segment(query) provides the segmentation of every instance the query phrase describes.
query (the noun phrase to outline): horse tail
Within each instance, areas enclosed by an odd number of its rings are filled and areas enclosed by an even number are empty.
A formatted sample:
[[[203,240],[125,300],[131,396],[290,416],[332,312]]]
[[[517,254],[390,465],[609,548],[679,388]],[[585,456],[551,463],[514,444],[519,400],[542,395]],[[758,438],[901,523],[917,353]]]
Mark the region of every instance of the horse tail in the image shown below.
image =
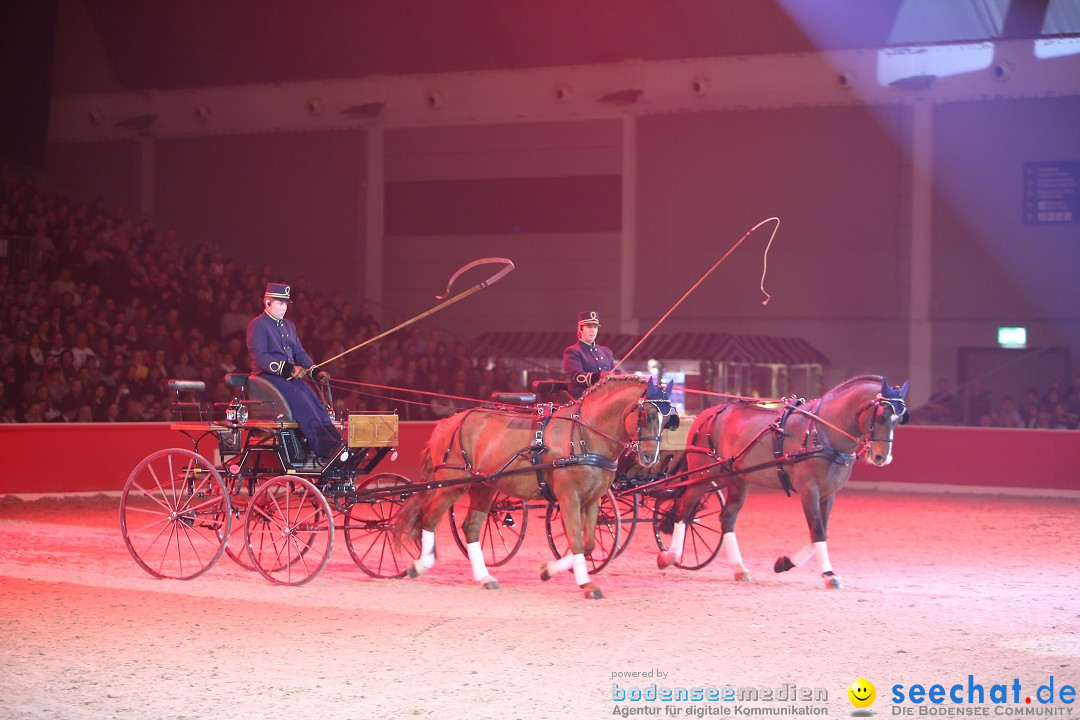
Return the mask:
[[[412,494],[402,505],[392,526],[394,541],[398,548],[403,547],[406,539],[419,543],[422,517],[428,500],[433,491],[428,490]],[[434,469],[429,446],[425,445],[421,455],[421,484],[429,484],[433,482],[434,476]]]

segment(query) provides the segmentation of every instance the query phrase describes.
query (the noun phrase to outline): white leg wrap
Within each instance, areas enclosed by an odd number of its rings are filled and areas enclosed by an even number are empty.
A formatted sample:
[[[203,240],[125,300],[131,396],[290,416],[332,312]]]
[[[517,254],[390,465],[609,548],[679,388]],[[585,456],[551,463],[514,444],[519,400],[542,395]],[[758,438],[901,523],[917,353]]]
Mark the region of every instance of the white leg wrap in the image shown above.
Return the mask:
[[[548,564],[551,568],[558,572],[569,571],[574,565],[574,555],[568,551],[567,554],[555,561]]]
[[[808,544],[792,555],[789,559],[795,567],[800,567],[811,557],[815,554],[816,549],[814,544]]]
[[[418,562],[426,568],[430,569],[435,564],[435,555],[434,551],[435,543],[435,533],[431,531],[422,530],[421,545],[421,553]]]
[[[827,547],[825,541],[821,541],[813,543],[813,547],[816,555],[817,555],[820,572],[823,573],[832,571],[832,567],[829,559]]]
[[[729,532],[722,535],[721,547],[726,561],[734,568],[743,568],[743,563],[737,540],[734,532]]]
[[[671,543],[669,549],[674,554],[677,561],[681,559],[683,552],[686,527],[685,522],[676,522],[673,529]]]
[[[467,551],[475,581],[482,581],[489,577],[489,574],[483,556],[483,552],[479,541],[467,544]]]
[[[572,559],[575,581],[579,586],[583,586],[589,582],[589,575],[586,566],[586,562],[584,554],[574,554]]]

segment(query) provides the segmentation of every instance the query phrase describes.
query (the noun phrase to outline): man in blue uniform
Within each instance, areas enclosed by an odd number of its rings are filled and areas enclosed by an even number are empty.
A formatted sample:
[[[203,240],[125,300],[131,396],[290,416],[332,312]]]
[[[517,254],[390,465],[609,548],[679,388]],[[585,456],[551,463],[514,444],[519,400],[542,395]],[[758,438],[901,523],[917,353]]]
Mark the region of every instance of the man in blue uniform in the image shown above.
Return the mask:
[[[569,391],[576,398],[580,397],[584,391],[598,381],[601,373],[612,371],[615,363],[612,349],[595,343],[599,328],[598,315],[596,311],[579,312],[577,328],[577,342],[565,349],[563,353],[563,370],[569,382]]]
[[[247,347],[251,358],[252,374],[260,375],[276,386],[288,402],[300,430],[319,459],[327,462],[342,445],[341,435],[331,420],[325,407],[312,388],[303,379],[306,375],[321,381],[329,374],[319,369],[301,345],[294,322],[284,320],[291,294],[290,286],[278,283],[268,283],[263,299],[263,313],[249,321],[247,329]]]

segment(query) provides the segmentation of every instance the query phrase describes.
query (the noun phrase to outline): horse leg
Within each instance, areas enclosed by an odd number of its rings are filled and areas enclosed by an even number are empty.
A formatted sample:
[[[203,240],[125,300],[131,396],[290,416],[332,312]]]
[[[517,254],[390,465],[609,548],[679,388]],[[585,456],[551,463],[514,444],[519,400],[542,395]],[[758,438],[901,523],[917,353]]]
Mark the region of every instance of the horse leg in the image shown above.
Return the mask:
[[[423,574],[435,564],[436,555],[435,548],[435,531],[441,517],[464,491],[465,487],[454,487],[444,490],[435,490],[425,505],[421,517],[421,555],[408,566],[407,573],[410,578],[416,578]]]
[[[480,583],[484,589],[499,589],[500,585],[496,578],[490,575],[486,566],[480,541],[480,535],[489,516],[490,508],[496,492],[495,486],[486,484],[474,485],[470,492],[470,507],[465,521],[462,525],[467,544],[466,548],[473,574],[474,580]]]
[[[819,568],[827,589],[844,589],[841,580],[832,569],[828,554],[826,539],[827,524],[835,496],[830,495],[827,499],[821,499],[816,489],[805,488],[801,493],[803,507],[812,542],[790,556],[783,556],[777,559],[773,570],[778,573],[786,571],[802,565],[813,556],[817,556]]]
[[[728,494],[724,508],[721,513],[721,551],[732,570],[736,581],[745,582],[751,581],[751,575],[743,561],[734,530],[737,516],[748,496],[749,485],[739,477],[728,482]]]
[[[657,555],[657,567],[664,570],[680,561],[683,554],[686,524],[690,510],[708,486],[704,483],[689,486],[676,500],[671,511],[675,520],[672,530],[672,537],[668,548]]]
[[[546,581],[559,572],[573,568],[575,580],[588,599],[599,599],[603,597],[600,588],[589,579],[584,549],[584,534],[586,530],[591,537],[595,530],[595,512],[591,527],[583,527],[583,518],[587,522],[588,518],[582,507],[580,497],[576,492],[569,496],[559,498],[561,513],[565,535],[571,544],[566,555],[558,560],[545,563],[541,568],[540,578]]]

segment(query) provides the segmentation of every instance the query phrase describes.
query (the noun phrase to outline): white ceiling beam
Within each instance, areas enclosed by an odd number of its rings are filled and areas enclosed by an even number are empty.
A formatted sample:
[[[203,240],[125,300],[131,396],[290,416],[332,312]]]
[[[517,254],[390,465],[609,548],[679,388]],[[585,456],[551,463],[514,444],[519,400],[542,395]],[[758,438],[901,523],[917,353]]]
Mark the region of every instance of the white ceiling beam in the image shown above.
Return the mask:
[[[1036,58],[1031,41],[1011,41],[982,44],[988,65],[957,75],[938,74],[935,63],[948,48],[940,46],[903,52],[866,50],[654,61],[633,61],[620,64],[402,76],[372,76],[358,79],[53,97],[49,142],[80,142],[124,139],[139,134],[168,137],[333,130],[377,126],[386,128],[529,122],[556,122],[668,113],[859,104],[932,103],[1080,95],[1080,38],[1058,40],[1076,53],[1051,59]],[[910,81],[884,86],[878,81],[882,57],[900,58]],[[635,102],[601,102],[603,96],[624,91],[641,91]],[[142,117],[148,128],[117,127],[117,123]],[[363,106],[375,114],[348,114],[345,110]]]

